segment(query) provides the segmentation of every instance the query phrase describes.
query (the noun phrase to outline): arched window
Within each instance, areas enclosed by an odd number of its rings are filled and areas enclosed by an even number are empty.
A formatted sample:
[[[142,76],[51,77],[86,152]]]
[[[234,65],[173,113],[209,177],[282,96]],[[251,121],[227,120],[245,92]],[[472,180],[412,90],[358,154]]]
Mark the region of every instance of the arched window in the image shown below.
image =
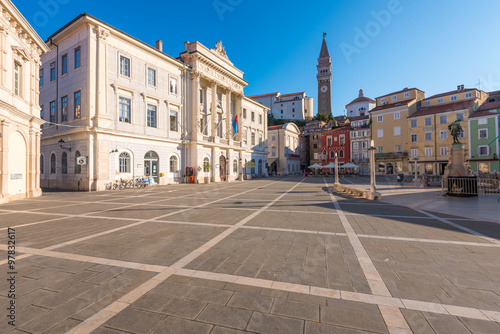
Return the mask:
[[[177,173],[178,169],[178,160],[176,156],[174,154],[172,157],[171,155],[169,162],[170,168],[170,172],[173,173]]]
[[[330,152],[330,158],[334,158],[335,154],[333,150],[331,151]]]
[[[76,174],[80,174],[81,172],[81,165],[77,163],[78,159],[81,155],[79,151],[76,151],[75,154],[75,162],[74,173]]]
[[[50,174],[55,174],[56,172],[56,157],[55,153],[53,153],[51,154],[50,165]]]
[[[44,157],[42,154],[40,157],[40,174],[44,174]]]
[[[119,156],[119,173],[130,173],[131,163],[131,161],[130,154],[126,152],[122,152]]]
[[[344,152],[345,151],[341,150],[339,152],[339,158],[343,158],[344,156]]]
[[[238,171],[238,161],[235,159],[233,162],[233,173],[237,173]]]
[[[62,157],[61,164],[62,162],[62,174],[67,174],[67,153],[65,152],[63,152]]]
[[[205,157],[203,160],[203,171],[205,172],[209,172],[210,166],[210,162],[208,157]]]
[[[262,169],[263,165],[261,164],[263,163],[261,159],[260,159],[258,163],[258,174],[262,174]]]

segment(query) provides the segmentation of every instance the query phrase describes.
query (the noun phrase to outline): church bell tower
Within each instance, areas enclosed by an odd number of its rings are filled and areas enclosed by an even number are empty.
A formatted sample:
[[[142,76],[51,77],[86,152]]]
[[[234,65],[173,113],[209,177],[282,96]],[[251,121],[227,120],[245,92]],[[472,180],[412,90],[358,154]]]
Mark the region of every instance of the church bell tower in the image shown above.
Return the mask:
[[[318,59],[317,71],[318,89],[318,113],[328,115],[332,115],[331,98],[331,87],[332,71],[331,73],[332,65],[331,58],[329,54],[326,42],[326,33],[323,34],[323,39],[319,58]]]

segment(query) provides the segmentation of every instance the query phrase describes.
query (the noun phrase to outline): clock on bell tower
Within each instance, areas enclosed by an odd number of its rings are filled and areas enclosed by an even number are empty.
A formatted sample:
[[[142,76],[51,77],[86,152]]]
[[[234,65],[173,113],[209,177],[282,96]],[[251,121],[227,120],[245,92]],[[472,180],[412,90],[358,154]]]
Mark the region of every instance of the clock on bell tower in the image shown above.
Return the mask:
[[[331,58],[329,54],[326,42],[326,32],[323,35],[323,40],[317,67],[318,93],[318,113],[325,114],[327,115],[332,113],[331,104],[331,86],[332,72],[331,74],[332,65]]]

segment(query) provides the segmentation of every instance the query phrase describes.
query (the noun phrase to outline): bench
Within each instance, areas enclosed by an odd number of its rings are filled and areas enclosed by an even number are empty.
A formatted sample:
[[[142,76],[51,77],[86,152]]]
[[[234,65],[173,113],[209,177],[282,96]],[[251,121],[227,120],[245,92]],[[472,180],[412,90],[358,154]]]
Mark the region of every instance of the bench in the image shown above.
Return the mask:
[[[337,184],[333,184],[333,189],[339,192],[345,193],[358,197],[367,199],[371,199],[370,193],[371,194],[370,190],[366,190],[357,188],[350,187],[345,185]],[[376,200],[381,198],[380,194],[376,193],[374,194],[379,194],[372,198]]]

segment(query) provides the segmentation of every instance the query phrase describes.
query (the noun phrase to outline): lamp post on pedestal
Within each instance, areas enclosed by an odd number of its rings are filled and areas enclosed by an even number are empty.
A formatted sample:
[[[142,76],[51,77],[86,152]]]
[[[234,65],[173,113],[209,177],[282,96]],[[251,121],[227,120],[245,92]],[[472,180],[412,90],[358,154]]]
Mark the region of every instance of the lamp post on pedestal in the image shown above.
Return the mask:
[[[376,148],[374,146],[374,141],[372,138],[370,145],[371,147],[369,148],[370,154],[370,191],[367,196],[368,199],[372,200],[376,200],[381,199],[381,194],[377,192],[376,193],[375,174],[375,152]]]
[[[418,157],[415,157],[414,159],[415,165],[414,170],[415,174],[414,181],[415,185],[417,182],[417,165]]]
[[[339,184],[338,171],[338,153],[339,152],[335,151],[335,156],[334,154],[335,160],[335,184]]]

